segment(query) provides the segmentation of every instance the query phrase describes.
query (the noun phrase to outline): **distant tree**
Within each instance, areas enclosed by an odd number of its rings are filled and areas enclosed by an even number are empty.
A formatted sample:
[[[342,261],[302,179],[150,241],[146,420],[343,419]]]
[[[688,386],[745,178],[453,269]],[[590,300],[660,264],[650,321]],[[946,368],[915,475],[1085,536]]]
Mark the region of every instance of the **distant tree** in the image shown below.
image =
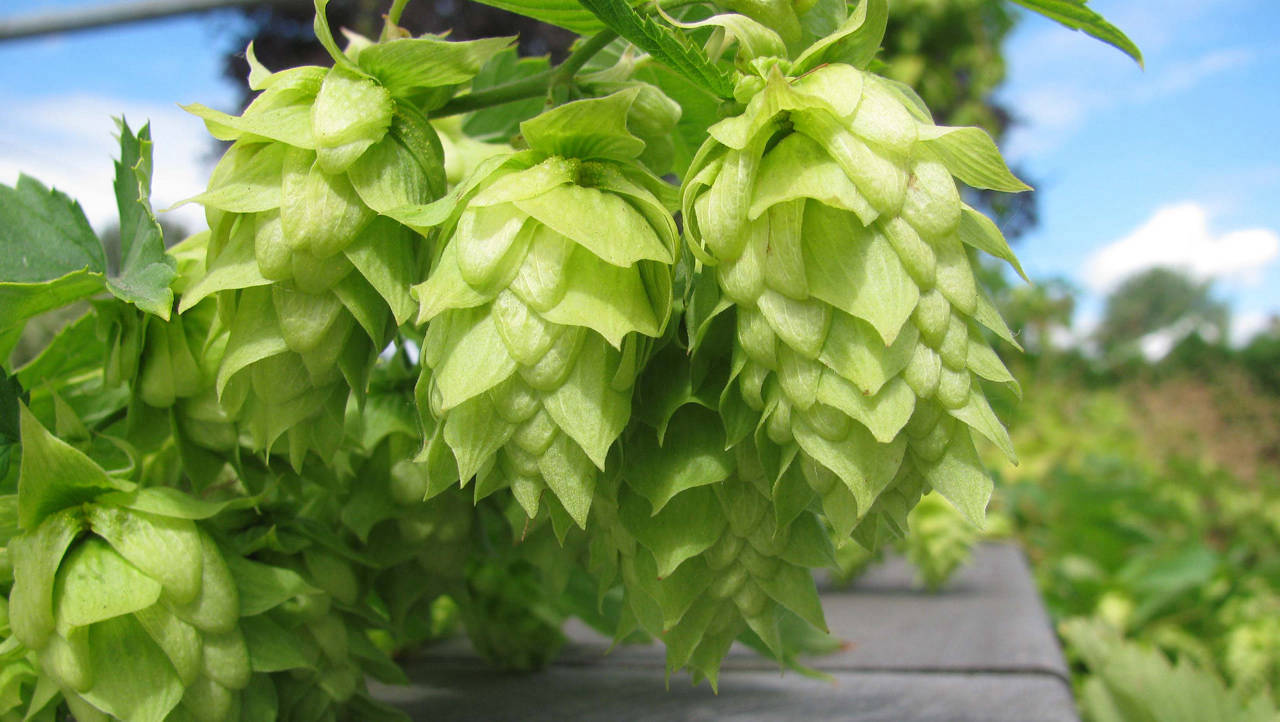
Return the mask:
[[[1107,297],[1103,319],[1096,333],[1096,338],[1104,352],[1113,357],[1131,355],[1138,350],[1143,339],[1154,333],[1162,332],[1174,335],[1173,342],[1193,332],[1198,332],[1211,342],[1225,344],[1229,319],[1229,308],[1225,303],[1213,297],[1210,283],[1197,281],[1182,271],[1169,268],[1155,268],[1132,275]]]
[[[1269,328],[1253,337],[1250,342],[1239,351],[1240,360],[1259,385],[1273,395],[1280,396],[1280,316],[1273,316],[1270,320]]]
[[[1051,340],[1055,330],[1066,330],[1070,328],[1075,308],[1078,289],[1066,279],[1056,277],[1037,281],[1031,285],[1015,287],[1009,292],[1001,309],[1011,328],[1020,335],[1022,345],[1031,353],[1048,354],[1052,348]]]

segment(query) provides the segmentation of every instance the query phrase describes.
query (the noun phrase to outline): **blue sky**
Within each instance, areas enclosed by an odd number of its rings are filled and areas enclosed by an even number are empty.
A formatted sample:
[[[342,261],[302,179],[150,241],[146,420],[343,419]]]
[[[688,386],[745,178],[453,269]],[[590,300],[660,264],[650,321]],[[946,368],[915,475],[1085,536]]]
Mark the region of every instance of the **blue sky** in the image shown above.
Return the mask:
[[[1040,191],[1041,225],[1019,242],[1017,250],[1032,277],[1065,276],[1085,291],[1076,321],[1085,329],[1096,322],[1103,295],[1126,273],[1154,263],[1181,265],[1203,278],[1212,278],[1219,295],[1232,303],[1239,338],[1280,312],[1280,137],[1280,50],[1273,41],[1280,24],[1280,4],[1265,0],[1095,0],[1090,4],[1129,34],[1147,56],[1145,70],[1111,47],[1034,15],[1023,19],[1005,49],[1011,73],[999,96],[1021,121],[1005,142],[1005,151]],[[133,125],[150,118],[156,143],[156,206],[162,207],[200,191],[213,159],[201,123],[182,112],[176,104],[195,102],[226,108],[234,101],[235,88],[220,77],[221,54],[227,50],[235,21],[224,13],[0,44],[0,182],[12,183],[23,170],[80,198],[91,220],[100,227],[114,216],[110,192],[113,115],[125,114]],[[0,15],[105,3],[111,0],[9,0]],[[187,206],[176,213],[190,228],[199,225],[199,210]]]
[[[1097,320],[1101,294],[1113,287],[1123,273],[1154,262],[1181,265],[1202,278],[1213,278],[1219,296],[1232,302],[1237,337],[1244,336],[1280,311],[1280,137],[1280,50],[1273,41],[1280,26],[1280,5],[1268,0],[1093,0],[1091,6],[1126,31],[1145,53],[1145,71],[1115,49],[1035,16],[1026,16],[1005,48],[1011,73],[1000,95],[1022,122],[1007,139],[1005,150],[1028,174],[1040,192],[1041,225],[1016,248],[1031,276],[1064,275],[1088,292],[1076,321],[1086,327]]]

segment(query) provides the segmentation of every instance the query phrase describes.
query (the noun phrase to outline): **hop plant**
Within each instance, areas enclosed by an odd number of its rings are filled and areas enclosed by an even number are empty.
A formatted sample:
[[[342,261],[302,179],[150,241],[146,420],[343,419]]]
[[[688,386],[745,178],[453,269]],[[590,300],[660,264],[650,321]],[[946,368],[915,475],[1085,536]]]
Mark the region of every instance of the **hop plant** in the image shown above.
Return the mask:
[[[228,336],[216,380],[216,392],[226,411],[248,430],[256,447],[270,449],[281,436],[296,467],[308,449],[334,448],[341,436],[344,409],[351,389],[363,393],[374,358],[413,312],[409,286],[418,281],[426,258],[423,237],[394,218],[445,194],[446,184],[440,140],[422,112],[421,95],[467,80],[488,56],[508,45],[504,38],[452,44],[434,37],[396,39],[379,45],[357,37],[345,53],[338,51],[319,12],[316,32],[336,60],[333,68],[307,66],[271,74],[255,61],[250,47],[250,86],[261,93],[240,116],[229,116],[195,104],[186,109],[204,118],[213,136],[234,142],[215,169],[207,191],[193,199],[205,206],[210,229],[205,276],[182,296],[183,313],[213,293]],[[389,61],[407,54],[417,61],[408,74]]]
[[[978,329],[984,325],[1011,342],[1012,336],[976,283],[966,246],[986,250],[1017,265],[995,224],[961,201],[952,174],[976,187],[1017,190],[1026,188],[1010,174],[983,130],[936,127],[903,87],[850,65],[800,58],[788,78],[776,63],[738,83],[744,111],[711,127],[683,190],[684,217],[695,253],[713,267],[718,290],[736,315],[733,386],[744,403],[761,416],[758,435],[783,446],[803,471],[826,516],[841,538],[852,534],[868,548],[906,532],[906,514],[925,491],[936,489],[978,523],[992,487],[971,440],[974,430],[1013,456],[1008,436],[986,400],[980,378],[1017,387]]]
[[[241,630],[238,591],[218,543],[195,522],[211,513],[207,506],[173,490],[143,489],[111,477],[87,456],[50,435],[24,407],[22,420],[23,450],[18,516],[23,533],[10,541],[14,581],[8,602],[13,637],[32,652],[41,672],[53,682],[78,720],[158,720],[170,719],[217,720],[239,719],[242,694],[252,675],[247,645]]]
[[[667,187],[633,160],[645,145],[627,130],[627,114],[637,93],[633,89],[602,98],[569,103],[521,125],[530,150],[482,165],[467,183],[456,221],[428,280],[413,290],[421,305],[418,323],[430,323],[422,347],[423,373],[417,390],[438,439],[452,450],[462,482],[475,478],[477,499],[508,487],[531,519],[537,515],[546,489],[551,489],[555,518],[586,524],[598,472],[604,468],[609,449],[629,420],[633,380],[645,361],[647,339],[662,334],[672,307],[672,268],[678,248],[675,223],[661,199]]]

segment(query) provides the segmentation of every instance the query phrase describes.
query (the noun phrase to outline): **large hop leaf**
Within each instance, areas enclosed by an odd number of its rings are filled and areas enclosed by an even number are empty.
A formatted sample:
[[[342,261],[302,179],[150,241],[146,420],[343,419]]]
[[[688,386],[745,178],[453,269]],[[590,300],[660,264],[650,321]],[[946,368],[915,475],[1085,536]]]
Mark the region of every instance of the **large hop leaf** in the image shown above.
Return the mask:
[[[625,118],[636,92],[630,91],[603,98],[567,104],[522,126],[533,150],[490,164],[491,171],[473,180],[430,278],[413,290],[421,302],[420,322],[430,322],[423,348],[423,376],[419,386],[420,405],[438,420],[443,440],[453,451],[463,483],[477,476],[476,497],[509,487],[531,518],[537,514],[543,490],[550,487],[556,501],[551,509],[585,526],[596,475],[630,415],[631,389],[645,352],[641,338],[661,335],[672,305],[671,268],[678,248],[674,220],[659,198],[665,187],[632,160],[644,145],[626,130]]]
[[[185,312],[210,295],[217,297],[226,348],[217,374],[216,392],[225,410],[245,428],[256,446],[269,449],[284,435],[295,467],[309,449],[331,448],[341,435],[342,415],[351,388],[362,394],[372,360],[414,308],[408,287],[420,278],[422,238],[389,216],[442,196],[446,187],[440,142],[423,116],[372,77],[348,69],[296,68],[271,75],[255,64],[255,86],[263,91],[238,118],[196,106],[190,109],[205,118],[214,136],[235,141],[213,172],[208,191],[192,199],[205,205],[210,226],[205,274],[185,291],[180,309]]]
[[[736,315],[733,379],[743,400],[761,416],[757,434],[785,447],[775,477],[797,464],[836,531],[870,546],[905,531],[907,513],[925,490],[935,489],[979,524],[992,486],[973,446],[974,431],[1014,458],[1008,435],[988,404],[979,379],[1017,386],[978,331],[979,324],[1012,341],[1007,329],[977,285],[965,246],[975,247],[1017,264],[995,225],[961,201],[952,175],[974,186],[1011,191],[1026,189],[1007,169],[987,135],[978,129],[937,128],[889,82],[848,65],[831,63],[792,80],[773,68],[741,114],[714,125],[684,184],[683,207],[694,251],[713,267],[719,290]]]

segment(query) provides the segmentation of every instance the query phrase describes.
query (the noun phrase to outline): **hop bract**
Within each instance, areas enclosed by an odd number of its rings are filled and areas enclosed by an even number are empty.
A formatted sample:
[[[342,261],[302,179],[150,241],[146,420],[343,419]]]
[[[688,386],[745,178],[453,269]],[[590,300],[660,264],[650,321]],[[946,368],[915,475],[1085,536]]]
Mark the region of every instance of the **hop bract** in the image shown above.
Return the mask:
[[[642,339],[661,335],[672,306],[672,269],[678,246],[675,222],[659,197],[666,187],[634,161],[645,144],[626,130],[626,115],[636,93],[625,91],[606,98],[569,103],[521,126],[531,150],[487,163],[472,178],[453,228],[429,279],[413,290],[422,303],[418,322],[430,322],[423,346],[422,406],[440,421],[439,433],[454,455],[462,481],[477,477],[477,498],[508,487],[532,519],[538,512],[544,489],[550,489],[556,502],[548,508],[585,526],[598,470],[603,470],[609,449],[630,419],[631,390],[647,351]]]
[[[733,385],[745,403],[761,415],[759,434],[791,451],[783,458],[794,458],[838,534],[874,546],[882,536],[903,534],[907,513],[925,490],[936,489],[976,521],[982,517],[991,484],[973,446],[972,432],[987,437],[1012,457],[1008,436],[988,404],[978,379],[1015,383],[977,329],[984,325],[1013,342],[1005,326],[975,281],[966,245],[1014,260],[995,224],[961,201],[952,175],[974,186],[1011,190],[1026,188],[1010,174],[986,134],[979,130],[936,127],[897,85],[847,64],[831,63],[796,78],[786,78],[777,66],[739,86],[747,97],[744,112],[712,126],[684,185],[684,218],[696,254],[713,266],[718,287],[737,314]]]

